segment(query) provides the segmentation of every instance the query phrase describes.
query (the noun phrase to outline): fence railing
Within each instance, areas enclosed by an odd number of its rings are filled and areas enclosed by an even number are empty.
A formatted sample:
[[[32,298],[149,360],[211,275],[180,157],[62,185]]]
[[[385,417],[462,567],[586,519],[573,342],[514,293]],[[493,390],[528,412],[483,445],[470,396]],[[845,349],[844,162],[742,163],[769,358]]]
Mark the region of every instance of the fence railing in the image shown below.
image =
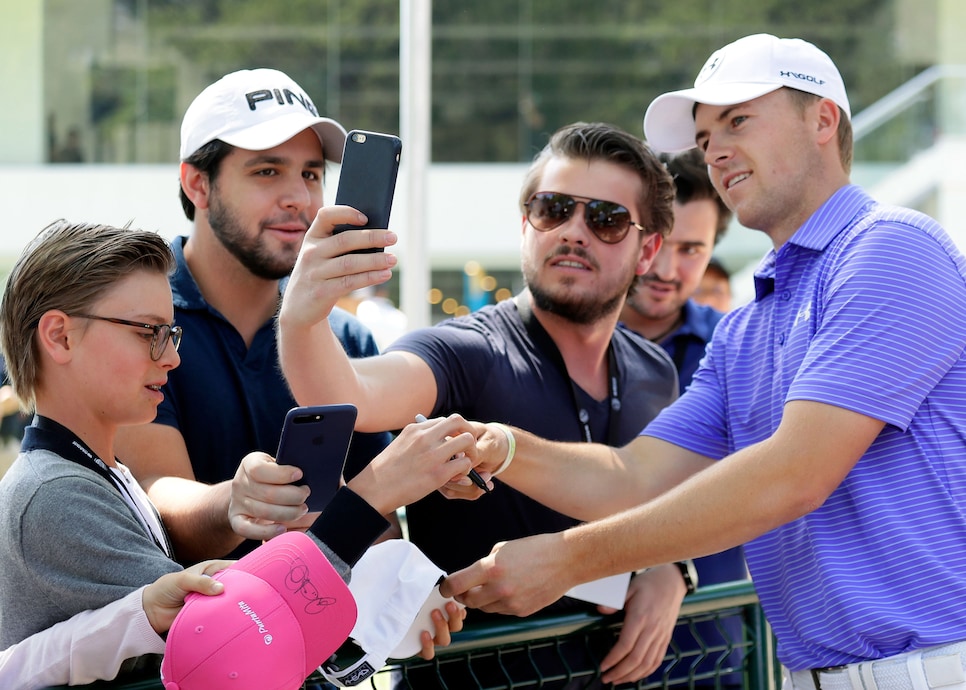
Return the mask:
[[[620,632],[620,617],[589,614],[570,614],[473,625],[454,635],[452,644],[439,650],[431,662],[418,658],[391,664],[358,686],[378,690],[434,687],[458,690],[492,690],[547,687],[556,683],[597,676],[597,669],[593,664],[579,668],[569,664],[574,648],[598,649],[603,642],[607,649]],[[680,650],[672,642],[661,671],[635,684],[619,687],[652,690],[663,688],[730,687],[738,683],[745,689],[773,690],[780,685],[780,670],[775,657],[772,633],[763,616],[752,583],[745,581],[702,587],[684,600],[677,625],[695,632],[710,623],[719,633],[715,642],[699,644],[700,649]],[[163,690],[159,679],[151,678],[136,681],[96,683],[85,687],[108,690]],[[737,618],[741,621],[739,637],[729,634],[730,628],[721,622]],[[306,682],[306,690],[327,687],[315,675]]]

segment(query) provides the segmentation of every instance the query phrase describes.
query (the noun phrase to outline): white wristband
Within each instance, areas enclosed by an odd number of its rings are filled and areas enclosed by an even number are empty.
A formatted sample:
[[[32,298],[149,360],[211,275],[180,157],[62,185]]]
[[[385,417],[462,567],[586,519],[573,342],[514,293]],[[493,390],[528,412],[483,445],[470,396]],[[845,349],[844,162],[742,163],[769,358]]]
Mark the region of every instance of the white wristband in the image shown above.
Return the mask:
[[[503,424],[494,422],[492,424],[501,430],[506,437],[508,445],[508,452],[502,464],[491,476],[497,476],[506,470],[511,464],[514,457],[516,446],[515,438],[510,428]]]

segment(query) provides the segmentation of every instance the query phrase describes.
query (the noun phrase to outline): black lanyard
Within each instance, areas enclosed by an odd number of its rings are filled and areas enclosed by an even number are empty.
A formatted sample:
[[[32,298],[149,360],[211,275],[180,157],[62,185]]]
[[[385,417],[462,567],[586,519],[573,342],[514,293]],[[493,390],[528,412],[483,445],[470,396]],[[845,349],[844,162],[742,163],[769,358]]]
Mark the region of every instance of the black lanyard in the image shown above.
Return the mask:
[[[590,413],[580,405],[577,387],[570,376],[563,358],[555,343],[539,321],[533,314],[530,304],[529,291],[524,291],[514,298],[519,315],[531,339],[540,350],[553,361],[562,376],[569,384],[572,400],[578,423],[581,427],[583,440],[587,442],[594,442],[590,423]],[[621,410],[619,376],[619,371],[612,341],[608,345],[609,409],[606,444],[613,446],[619,445],[619,419]]]
[[[21,451],[45,450],[90,469],[106,479],[122,496],[126,495],[134,509],[139,505],[125,485],[109,467],[75,434],[66,427],[51,419],[35,414],[30,426],[25,428],[21,446]],[[171,545],[159,515],[152,505],[151,509],[162,531],[164,543],[160,542],[145,517],[144,521],[147,531],[157,546],[169,557],[172,553]]]
[[[675,365],[676,371],[680,372],[685,364],[686,356],[690,340],[690,336],[685,337],[675,337],[670,340],[673,344],[674,352],[672,360]]]

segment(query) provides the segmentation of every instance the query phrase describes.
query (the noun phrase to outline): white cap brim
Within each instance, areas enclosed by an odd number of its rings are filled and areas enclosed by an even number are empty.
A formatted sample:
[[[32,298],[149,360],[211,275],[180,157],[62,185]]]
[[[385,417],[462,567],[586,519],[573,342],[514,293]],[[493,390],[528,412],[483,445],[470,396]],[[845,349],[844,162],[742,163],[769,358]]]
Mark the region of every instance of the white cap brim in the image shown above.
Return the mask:
[[[266,150],[277,146],[291,139],[304,130],[312,128],[322,143],[324,158],[336,163],[341,163],[347,133],[339,123],[329,118],[307,116],[302,113],[294,112],[287,115],[273,118],[236,132],[223,134],[217,138],[235,147],[255,151]]]
[[[666,93],[656,98],[647,108],[644,118],[644,133],[648,145],[658,152],[677,153],[693,148],[696,144],[695,140],[696,130],[693,109],[697,103],[718,106],[733,105],[749,101],[781,88],[783,84],[767,83],[710,83],[702,86]]]
[[[423,630],[433,632],[432,610],[439,609],[445,614],[445,603],[455,600],[441,596],[437,585],[446,574],[433,563],[411,542],[394,538],[371,547],[352,569],[352,576],[349,586],[358,607],[358,616],[350,637],[363,651],[363,657],[347,666],[337,666],[338,659],[322,666],[320,672],[332,683],[340,687],[351,687],[374,674],[390,659],[404,659],[419,653],[422,647],[420,637]]]

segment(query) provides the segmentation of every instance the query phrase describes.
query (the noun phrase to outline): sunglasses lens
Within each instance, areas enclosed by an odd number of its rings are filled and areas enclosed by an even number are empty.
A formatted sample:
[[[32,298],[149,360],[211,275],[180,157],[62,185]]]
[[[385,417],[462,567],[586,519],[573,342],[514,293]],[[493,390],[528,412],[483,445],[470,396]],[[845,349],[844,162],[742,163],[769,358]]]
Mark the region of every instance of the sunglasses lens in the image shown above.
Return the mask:
[[[602,241],[606,243],[618,243],[625,237],[630,226],[630,213],[624,206],[607,201],[593,200],[586,203],[585,221],[592,232]]]
[[[528,212],[527,217],[531,225],[536,229],[542,231],[548,231],[566,222],[572,215],[576,204],[573,198],[565,195],[552,193],[538,193],[533,195],[527,205]]]

